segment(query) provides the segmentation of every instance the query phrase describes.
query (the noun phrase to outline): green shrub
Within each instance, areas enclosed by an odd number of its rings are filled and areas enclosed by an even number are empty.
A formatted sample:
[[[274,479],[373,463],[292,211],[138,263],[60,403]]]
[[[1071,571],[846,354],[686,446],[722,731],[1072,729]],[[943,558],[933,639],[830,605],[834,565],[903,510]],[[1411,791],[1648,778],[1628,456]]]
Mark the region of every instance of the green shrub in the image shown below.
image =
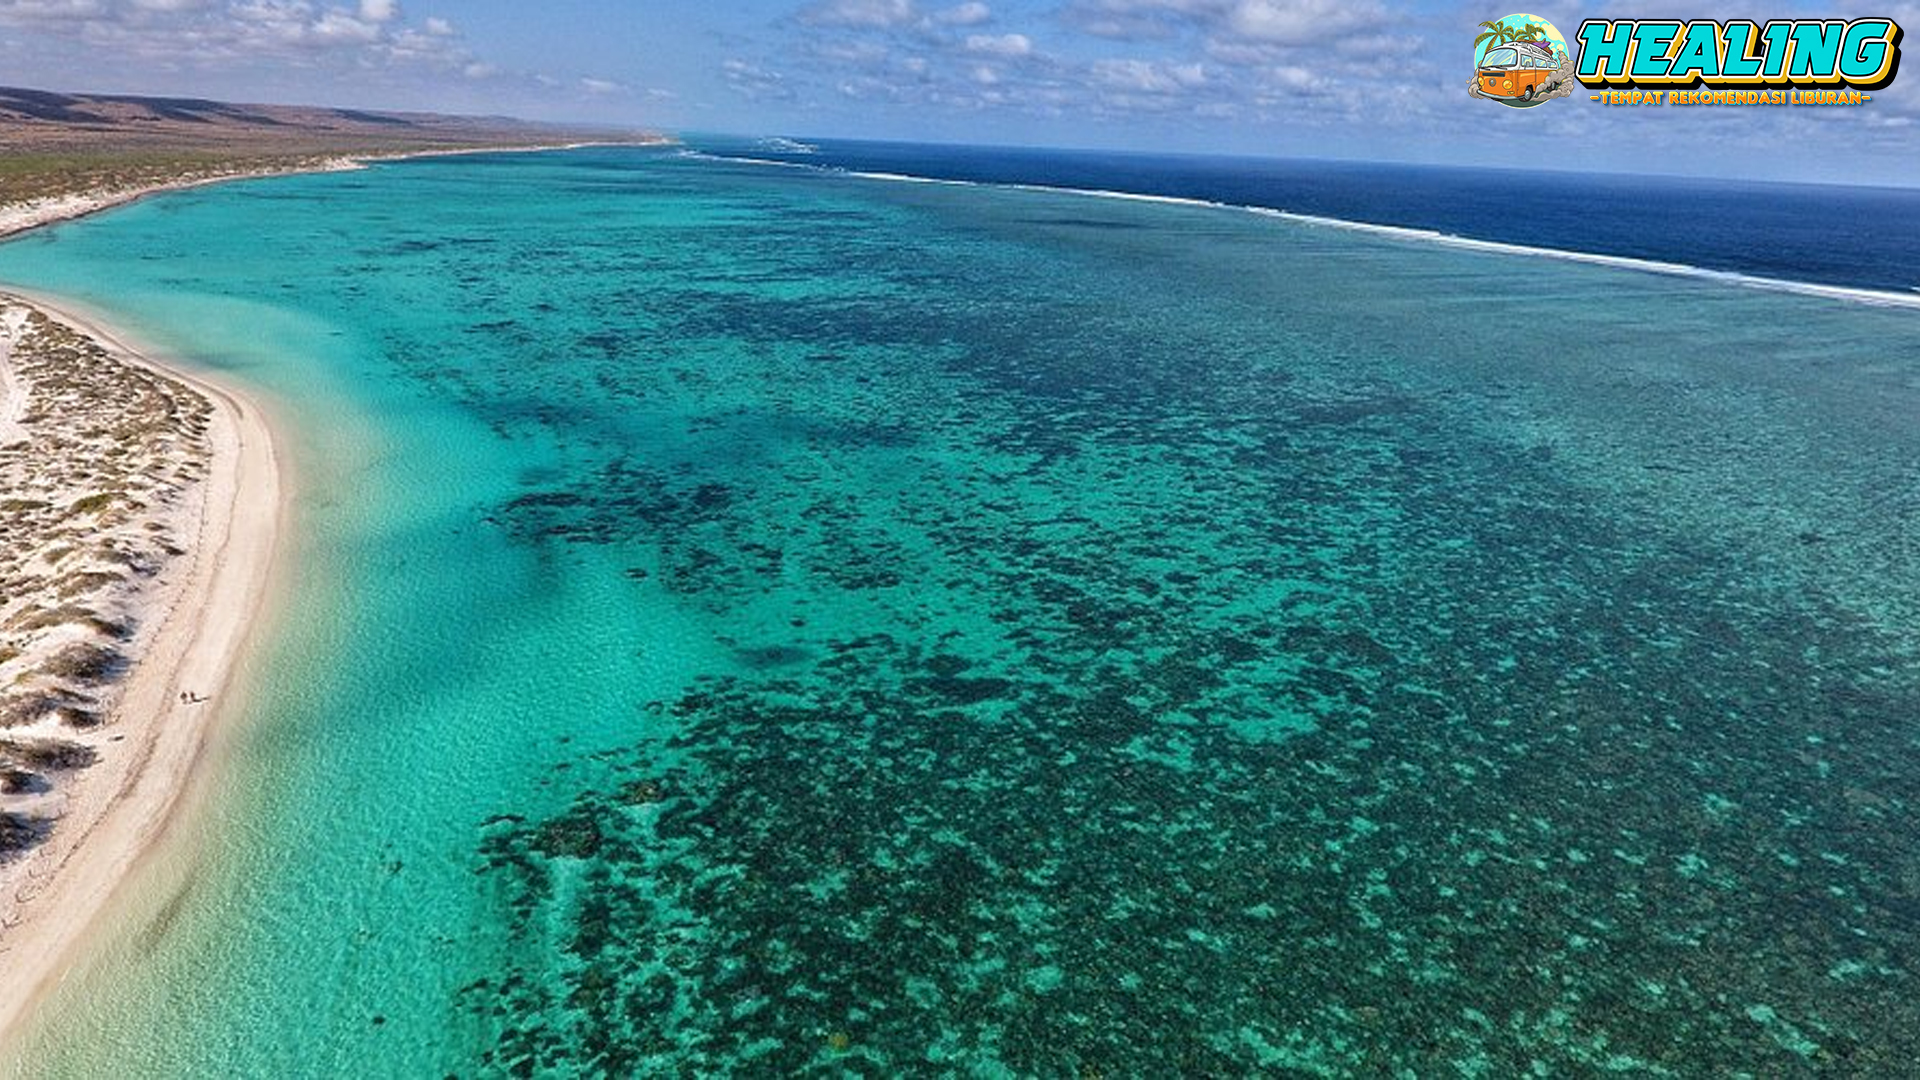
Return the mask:
[[[97,684],[112,678],[124,665],[124,659],[117,650],[89,643],[78,643],[62,649],[47,660],[41,669],[54,677],[86,684]]]
[[[0,754],[37,769],[52,771],[64,771],[89,767],[97,762],[98,754],[92,748],[79,743],[50,739],[33,740],[17,739],[0,739]]]

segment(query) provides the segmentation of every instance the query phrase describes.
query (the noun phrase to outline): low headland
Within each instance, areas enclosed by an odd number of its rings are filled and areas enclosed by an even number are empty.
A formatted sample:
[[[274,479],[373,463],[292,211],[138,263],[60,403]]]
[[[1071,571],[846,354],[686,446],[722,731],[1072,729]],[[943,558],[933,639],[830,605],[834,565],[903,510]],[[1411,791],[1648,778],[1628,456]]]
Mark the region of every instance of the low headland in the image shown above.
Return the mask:
[[[0,289],[0,1041],[4,1041],[66,968],[118,885],[159,839],[198,775],[208,734],[232,709],[230,689],[240,649],[265,612],[285,489],[266,412],[235,388],[170,364],[63,301]],[[0,89],[0,238],[168,190],[254,176],[356,168],[367,160],[435,154],[663,142],[655,135],[552,127],[504,120]]]
[[[8,149],[0,161],[0,237],[41,225],[73,218],[160,191],[247,177],[356,168],[370,160],[450,153],[544,149],[594,144],[653,145],[669,140],[649,132],[540,124],[506,118],[232,103],[195,99],[73,94],[0,87],[0,144]]]

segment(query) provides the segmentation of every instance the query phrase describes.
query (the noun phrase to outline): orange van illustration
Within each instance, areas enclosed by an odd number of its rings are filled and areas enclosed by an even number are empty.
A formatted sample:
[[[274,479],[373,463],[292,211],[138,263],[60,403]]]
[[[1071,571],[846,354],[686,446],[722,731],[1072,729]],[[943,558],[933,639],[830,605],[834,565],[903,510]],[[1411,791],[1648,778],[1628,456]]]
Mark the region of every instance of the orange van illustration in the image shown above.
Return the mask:
[[[1531,101],[1556,87],[1561,68],[1550,45],[1528,41],[1513,41],[1487,50],[1478,65],[1477,75],[1481,92],[1490,97],[1515,98]]]

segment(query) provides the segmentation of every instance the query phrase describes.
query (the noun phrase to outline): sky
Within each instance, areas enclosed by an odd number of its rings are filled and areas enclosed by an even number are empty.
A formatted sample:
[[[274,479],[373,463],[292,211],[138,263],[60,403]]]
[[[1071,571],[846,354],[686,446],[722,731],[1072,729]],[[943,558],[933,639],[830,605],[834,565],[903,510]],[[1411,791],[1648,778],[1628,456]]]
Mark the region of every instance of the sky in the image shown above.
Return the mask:
[[[682,131],[1180,151],[1908,185],[1920,185],[1920,62],[1862,107],[1603,107],[1582,93],[1523,111],[1467,96],[1477,23],[1516,12],[1447,0],[542,0],[0,0],[0,84],[59,90],[209,97],[235,101],[460,112]],[[1765,8],[1713,1],[1624,0],[1600,7],[1540,5],[1531,10],[1571,37],[1583,18],[1894,18],[1920,34],[1920,2],[1770,0]]]

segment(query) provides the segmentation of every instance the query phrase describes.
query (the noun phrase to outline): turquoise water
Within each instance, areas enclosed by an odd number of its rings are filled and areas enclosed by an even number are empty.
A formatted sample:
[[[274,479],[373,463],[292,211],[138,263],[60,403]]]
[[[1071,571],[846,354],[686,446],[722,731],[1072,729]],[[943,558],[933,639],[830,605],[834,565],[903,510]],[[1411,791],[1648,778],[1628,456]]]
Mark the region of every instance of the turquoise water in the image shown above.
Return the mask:
[[[295,444],[298,538],[281,628],[253,657],[251,715],[232,737],[181,888],[57,993],[27,1049],[35,1075],[905,1074],[1155,1076],[1270,1072],[1507,1075],[1616,1069],[1875,1075],[1920,1058],[1920,845],[1908,822],[1919,798],[1920,320],[1912,313],[1531,259],[1472,254],[1207,209],[856,179],[626,150],[404,163],[175,194],[0,247],[0,279],[73,296],[279,402]]]

